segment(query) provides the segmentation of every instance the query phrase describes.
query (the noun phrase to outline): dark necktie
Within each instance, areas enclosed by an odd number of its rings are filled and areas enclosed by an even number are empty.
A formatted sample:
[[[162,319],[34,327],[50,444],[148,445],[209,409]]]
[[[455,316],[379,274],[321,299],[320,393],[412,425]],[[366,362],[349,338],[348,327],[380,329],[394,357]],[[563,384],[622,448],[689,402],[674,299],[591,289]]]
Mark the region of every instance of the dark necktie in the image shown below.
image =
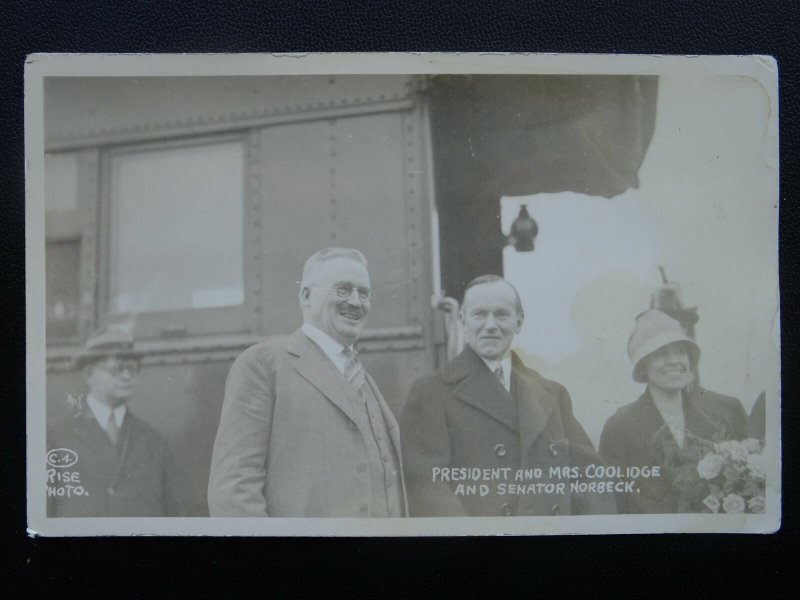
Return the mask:
[[[498,364],[494,371],[494,373],[502,382],[504,374],[502,364]]]
[[[118,442],[119,438],[119,428],[116,421],[113,411],[110,416],[106,427],[106,431],[113,445],[116,446]]]
[[[503,386],[504,388],[505,386],[504,375],[502,364],[498,364],[494,371],[494,373],[497,377]]]

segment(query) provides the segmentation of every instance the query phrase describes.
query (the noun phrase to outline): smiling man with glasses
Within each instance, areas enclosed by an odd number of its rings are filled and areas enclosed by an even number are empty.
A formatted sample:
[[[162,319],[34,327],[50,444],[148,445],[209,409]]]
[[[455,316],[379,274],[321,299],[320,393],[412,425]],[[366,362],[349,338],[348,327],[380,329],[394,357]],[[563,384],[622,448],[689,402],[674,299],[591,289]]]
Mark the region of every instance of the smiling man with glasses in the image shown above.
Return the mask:
[[[330,248],[315,253],[306,261],[298,294],[304,324],[288,338],[263,342],[245,351],[235,362],[228,375],[221,418],[214,449],[208,490],[209,508],[212,516],[339,517],[402,517],[407,513],[397,423],[376,384],[363,368],[352,345],[363,335],[373,298],[366,259],[359,250]]]
[[[71,467],[48,465],[48,516],[103,517],[168,516],[177,515],[176,486],[173,468],[167,444],[159,433],[127,409],[136,385],[141,355],[135,350],[131,331],[123,325],[109,325],[90,337],[75,366],[80,369],[89,389],[87,395],[73,398],[71,414],[55,422],[48,430],[48,451],[62,452],[67,449],[77,457],[77,462]]]

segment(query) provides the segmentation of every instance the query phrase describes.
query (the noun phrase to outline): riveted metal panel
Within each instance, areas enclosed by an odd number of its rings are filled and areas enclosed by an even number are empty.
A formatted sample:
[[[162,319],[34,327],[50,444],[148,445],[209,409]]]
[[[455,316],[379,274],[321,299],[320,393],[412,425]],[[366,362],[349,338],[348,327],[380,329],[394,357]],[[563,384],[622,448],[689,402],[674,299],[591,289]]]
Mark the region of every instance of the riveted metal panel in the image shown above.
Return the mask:
[[[173,77],[110,78],[54,78],[47,81],[45,120],[47,149],[52,150],[138,141],[252,128],[272,124],[309,119],[331,118],[351,114],[407,108],[410,89],[406,76],[365,76]]]

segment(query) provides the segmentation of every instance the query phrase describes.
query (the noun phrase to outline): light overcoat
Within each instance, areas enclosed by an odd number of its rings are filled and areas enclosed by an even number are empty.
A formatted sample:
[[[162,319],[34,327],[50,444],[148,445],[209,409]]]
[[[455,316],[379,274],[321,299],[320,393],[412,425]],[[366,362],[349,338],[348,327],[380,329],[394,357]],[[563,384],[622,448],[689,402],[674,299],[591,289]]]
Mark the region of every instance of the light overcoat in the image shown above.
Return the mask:
[[[576,467],[582,471],[590,464],[603,464],[582,427],[574,417],[566,388],[526,367],[516,355],[512,356],[511,394],[507,391],[478,355],[468,346],[451,363],[416,382],[412,388],[401,421],[410,511],[412,516],[465,516],[557,515],[615,513],[614,494],[571,493],[570,478],[551,477],[551,472],[565,473],[562,469]],[[462,469],[467,468],[510,468],[510,479],[489,481],[490,493],[456,495],[460,481],[434,481],[436,468]],[[542,491],[524,494],[499,493],[498,483],[529,485],[533,483],[564,483],[564,493]],[[514,481],[516,470],[542,469],[542,478]]]
[[[243,352],[234,363],[228,375],[221,417],[213,453],[208,492],[210,516],[335,517],[368,517],[371,504],[370,468],[364,468],[368,463],[367,436],[372,435],[365,411],[356,409],[364,402],[319,347],[299,330],[289,337],[260,343]],[[396,420],[372,378],[365,373],[367,382],[378,402],[402,470],[399,433]]]

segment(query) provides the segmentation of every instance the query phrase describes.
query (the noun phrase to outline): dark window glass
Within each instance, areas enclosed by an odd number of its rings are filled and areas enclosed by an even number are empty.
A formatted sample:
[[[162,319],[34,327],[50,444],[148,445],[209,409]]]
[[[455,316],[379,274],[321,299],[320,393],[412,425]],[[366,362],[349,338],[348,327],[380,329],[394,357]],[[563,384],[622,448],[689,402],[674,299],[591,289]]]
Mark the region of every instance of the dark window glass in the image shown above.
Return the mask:
[[[47,242],[46,250],[46,332],[49,339],[56,338],[70,338],[77,335],[77,327],[79,308],[79,274],[80,242],[76,240]]]

